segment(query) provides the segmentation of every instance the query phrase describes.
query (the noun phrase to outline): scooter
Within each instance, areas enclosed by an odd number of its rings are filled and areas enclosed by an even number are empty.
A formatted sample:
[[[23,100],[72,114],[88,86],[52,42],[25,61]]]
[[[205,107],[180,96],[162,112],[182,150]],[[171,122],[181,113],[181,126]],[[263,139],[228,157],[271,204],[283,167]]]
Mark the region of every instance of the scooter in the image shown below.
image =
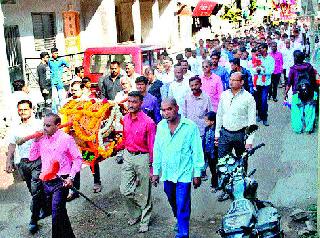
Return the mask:
[[[230,238],[256,238],[260,237],[267,238],[279,238],[283,237],[283,232],[281,228],[280,221],[281,218],[277,210],[271,202],[258,200],[256,195],[257,195],[258,182],[253,178],[253,174],[257,171],[255,169],[247,174],[245,168],[248,158],[254,154],[256,150],[264,146],[265,144],[261,143],[249,151],[245,151],[239,158],[232,154],[227,155],[219,160],[217,167],[218,173],[220,177],[218,185],[218,189],[223,189],[233,200],[227,212],[224,216],[222,222],[222,226],[218,231],[221,237]],[[257,130],[257,126],[247,129],[245,139],[252,133]]]

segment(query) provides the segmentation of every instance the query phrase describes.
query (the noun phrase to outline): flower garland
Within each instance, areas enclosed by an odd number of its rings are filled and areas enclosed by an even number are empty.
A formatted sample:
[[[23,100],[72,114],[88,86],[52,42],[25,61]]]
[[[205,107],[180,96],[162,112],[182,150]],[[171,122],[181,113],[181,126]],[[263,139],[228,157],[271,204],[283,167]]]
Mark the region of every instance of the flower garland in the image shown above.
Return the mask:
[[[71,100],[60,109],[60,113],[66,121],[72,122],[72,128],[74,132],[74,135],[88,146],[80,148],[84,151],[91,151],[91,154],[94,154],[94,159],[84,159],[86,162],[90,162],[90,165],[99,156],[106,158],[110,157],[116,145],[121,142],[121,137],[122,127],[121,123],[123,115],[118,104],[111,103],[105,100],[103,101],[96,101],[94,98],[89,101],[85,101]],[[116,135],[111,135],[114,136],[110,138],[111,134],[114,130]]]
[[[101,127],[98,133],[99,148],[100,147],[102,147],[102,149],[105,145],[103,141],[104,138],[109,136],[112,131],[117,127],[119,126],[121,118],[122,118],[122,114],[118,105],[115,105],[112,109],[110,115],[107,120],[102,121],[101,123]]]

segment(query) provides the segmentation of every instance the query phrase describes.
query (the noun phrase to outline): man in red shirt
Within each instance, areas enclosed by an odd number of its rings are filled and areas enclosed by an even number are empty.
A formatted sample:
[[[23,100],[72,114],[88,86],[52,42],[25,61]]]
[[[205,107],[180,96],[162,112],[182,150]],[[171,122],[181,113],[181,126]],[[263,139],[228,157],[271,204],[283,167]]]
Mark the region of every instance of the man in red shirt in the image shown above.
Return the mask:
[[[149,230],[148,229],[152,209],[151,196],[151,184],[149,176],[152,171],[151,166],[153,158],[153,148],[156,130],[156,126],[152,119],[140,110],[143,102],[143,97],[139,91],[133,91],[128,94],[128,109],[129,113],[124,117],[123,122],[124,128],[123,133],[123,141],[117,149],[125,149],[123,156],[124,159],[120,189],[121,193],[126,197],[126,204],[131,218],[128,222],[129,225],[133,225],[140,222],[140,227],[139,232],[143,233]]]

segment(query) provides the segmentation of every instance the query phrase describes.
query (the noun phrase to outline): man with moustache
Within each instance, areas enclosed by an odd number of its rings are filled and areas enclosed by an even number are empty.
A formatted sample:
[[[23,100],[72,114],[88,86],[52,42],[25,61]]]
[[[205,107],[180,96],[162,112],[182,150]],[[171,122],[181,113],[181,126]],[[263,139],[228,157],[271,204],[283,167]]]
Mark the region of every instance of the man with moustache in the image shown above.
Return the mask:
[[[151,194],[151,189],[150,172],[152,175],[152,170],[151,166],[153,159],[153,147],[156,130],[156,126],[152,119],[145,114],[141,109],[143,101],[143,97],[141,93],[137,91],[133,91],[128,94],[128,109],[129,113],[124,116],[123,123],[123,140],[121,144],[117,146],[116,150],[124,149],[123,158],[123,164],[120,189],[121,193],[125,196],[128,210],[131,217],[127,224],[131,226],[140,223],[139,233],[143,233],[148,231],[150,218],[152,209]]]
[[[102,94],[102,98],[105,98],[109,100],[114,100],[117,93],[121,91],[122,89],[120,81],[121,77],[122,77],[120,73],[120,63],[117,61],[112,61],[110,65],[110,75],[106,76],[103,76],[99,81],[102,83],[100,84],[101,88],[100,89]]]
[[[221,53],[217,51],[213,51],[215,52],[212,52],[211,56],[210,56],[212,61],[211,72],[219,76],[220,77],[223,84],[223,90],[227,90],[229,87],[229,76],[228,72],[225,67],[221,66],[219,66],[219,62],[221,55]]]
[[[161,108],[163,113],[164,119],[158,124],[154,148],[154,157],[152,182],[156,187],[159,182],[159,177],[161,172],[161,181],[164,181],[164,189],[173,212],[174,216],[177,220],[177,224],[175,230],[177,231],[176,238],[189,238],[189,228],[191,209],[191,182],[196,190],[201,184],[201,172],[204,166],[204,157],[202,149],[202,144],[199,130],[196,124],[190,120],[181,116],[178,112],[179,106],[174,98],[166,98],[162,101]]]
[[[45,207],[44,195],[43,190],[43,185],[39,177],[41,169],[41,160],[37,159],[31,162],[29,160],[29,151],[33,140],[28,139],[28,136],[32,134],[36,131],[40,131],[42,122],[34,118],[32,114],[32,103],[28,100],[20,100],[17,105],[19,117],[21,119],[19,124],[12,126],[12,130],[9,134],[9,142],[7,159],[6,164],[6,173],[12,173],[17,168],[20,174],[25,181],[32,198],[32,202],[30,207],[31,213],[31,219],[29,225],[29,231],[34,234],[38,229],[38,220],[45,217],[45,208],[40,215],[41,208]]]
[[[31,146],[29,160],[33,161],[41,157],[42,166],[41,173],[45,175],[52,170],[52,165],[57,161],[59,164],[59,169],[57,173],[61,178],[56,177],[48,181],[44,181],[44,189],[49,205],[52,209],[52,238],[74,238],[75,236],[73,232],[69,218],[67,213],[66,204],[69,188],[73,187],[73,181],[76,174],[80,171],[82,163],[82,155],[73,137],[58,129],[61,123],[61,119],[57,114],[49,113],[44,117],[44,135],[34,141]]]
[[[256,124],[256,104],[254,98],[250,93],[243,89],[244,81],[241,72],[236,72],[230,75],[230,88],[222,93],[220,99],[216,116],[215,143],[218,147],[218,158],[222,158],[228,154],[234,149],[237,156],[240,156],[246,149],[248,150],[252,149],[253,135],[249,136],[244,144],[245,131],[246,127],[252,125]],[[226,193],[222,193],[218,198],[219,202],[229,198]],[[247,172],[247,161],[245,161],[245,169]]]
[[[175,81],[172,82],[169,87],[168,97],[172,97],[175,98],[180,110],[179,113],[182,113],[182,109],[184,104],[184,99],[187,94],[191,92],[189,85],[189,80],[185,78],[184,79],[183,71],[183,67],[179,65],[175,65],[174,69]]]

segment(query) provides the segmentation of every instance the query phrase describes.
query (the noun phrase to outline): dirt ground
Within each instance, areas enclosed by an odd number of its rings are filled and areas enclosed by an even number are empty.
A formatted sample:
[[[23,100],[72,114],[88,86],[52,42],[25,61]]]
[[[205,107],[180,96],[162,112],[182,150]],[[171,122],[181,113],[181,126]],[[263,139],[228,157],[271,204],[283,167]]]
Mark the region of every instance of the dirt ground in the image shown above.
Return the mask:
[[[111,213],[109,217],[95,208],[83,198],[79,198],[67,204],[68,211],[74,232],[77,238],[85,238],[104,237],[121,238],[125,237],[138,238],[148,237],[149,238],[157,238],[161,237],[165,238],[174,237],[175,235],[173,228],[175,222],[172,216],[170,217],[166,216],[167,211],[163,213],[153,213],[151,220],[150,229],[146,234],[140,234],[137,232],[139,225],[129,226],[127,224],[128,218],[124,204],[124,200],[117,189],[107,194],[100,193],[90,197],[104,209]],[[222,216],[221,214],[212,214],[212,218],[208,219],[201,217],[191,217],[190,238],[205,238],[209,237],[216,238],[220,237],[216,232],[220,227]],[[27,223],[17,225],[11,224],[0,224],[0,230],[5,229],[10,230],[7,236],[0,232],[0,238],[47,238],[51,236],[51,219],[47,218],[39,222],[40,227],[40,231],[33,235],[28,234]],[[285,237],[292,238],[297,238],[297,232],[302,228],[302,224],[291,222],[288,215],[292,212],[292,209],[279,209],[282,216],[282,224],[285,231]],[[14,214],[19,211],[12,211],[14,222],[18,219]],[[154,199],[153,205],[156,207],[160,200]],[[22,206],[27,208],[27,203]]]

